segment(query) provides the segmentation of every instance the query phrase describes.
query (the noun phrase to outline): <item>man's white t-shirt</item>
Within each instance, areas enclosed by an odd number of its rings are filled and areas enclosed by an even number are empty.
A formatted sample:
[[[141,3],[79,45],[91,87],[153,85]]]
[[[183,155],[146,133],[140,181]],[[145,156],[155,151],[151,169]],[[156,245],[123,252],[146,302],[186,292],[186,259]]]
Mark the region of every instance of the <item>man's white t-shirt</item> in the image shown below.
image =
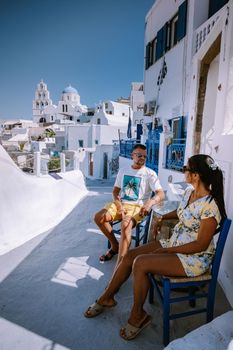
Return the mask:
[[[151,192],[153,191],[155,192],[162,189],[157,175],[155,171],[145,166],[139,169],[133,169],[131,166],[126,168],[120,169],[117,175],[115,183],[115,187],[121,188],[120,196],[123,203],[132,204],[138,204],[142,206],[151,196]]]

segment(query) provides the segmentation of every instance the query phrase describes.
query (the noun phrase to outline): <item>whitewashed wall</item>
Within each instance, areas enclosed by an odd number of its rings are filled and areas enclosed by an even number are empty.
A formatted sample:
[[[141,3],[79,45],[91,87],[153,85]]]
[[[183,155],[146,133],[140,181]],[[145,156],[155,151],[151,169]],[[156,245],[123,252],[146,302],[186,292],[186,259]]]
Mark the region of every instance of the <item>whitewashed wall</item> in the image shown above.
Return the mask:
[[[196,112],[196,107],[198,99],[198,91],[200,62],[219,34],[221,34],[221,45],[219,57],[213,61],[210,67],[207,82],[207,87],[206,91],[202,135],[202,142],[200,152],[207,153],[211,155],[218,163],[224,172],[225,192],[225,199],[227,212],[229,218],[233,219],[233,178],[232,174],[233,168],[233,159],[232,155],[233,143],[233,138],[230,127],[232,112],[232,99],[228,104],[228,98],[233,88],[233,76],[232,72],[233,50],[233,39],[232,35],[233,25],[233,0],[228,2],[229,10],[229,14],[228,23],[226,27],[227,7],[221,19],[216,23],[204,44],[193,58],[192,70],[192,74],[195,78],[191,80],[190,97],[189,117],[187,144],[186,158],[192,155],[195,142],[194,131]],[[232,262],[233,240],[233,226],[232,226],[227,240],[221,264],[219,276],[219,280],[230,303],[233,307],[233,267]]]

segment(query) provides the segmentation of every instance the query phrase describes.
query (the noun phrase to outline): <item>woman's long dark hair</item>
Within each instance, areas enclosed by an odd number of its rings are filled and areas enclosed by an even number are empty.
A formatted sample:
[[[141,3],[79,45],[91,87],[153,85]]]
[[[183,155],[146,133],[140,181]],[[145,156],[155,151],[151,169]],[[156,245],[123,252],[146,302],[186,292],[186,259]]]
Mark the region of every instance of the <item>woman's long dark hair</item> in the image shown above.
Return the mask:
[[[193,156],[188,159],[188,163],[190,170],[194,173],[198,173],[202,182],[207,190],[210,190],[210,194],[215,200],[220,212],[222,219],[227,217],[225,207],[224,199],[223,180],[223,174],[221,170],[218,165],[214,162],[213,158],[208,155],[203,154],[199,154]]]

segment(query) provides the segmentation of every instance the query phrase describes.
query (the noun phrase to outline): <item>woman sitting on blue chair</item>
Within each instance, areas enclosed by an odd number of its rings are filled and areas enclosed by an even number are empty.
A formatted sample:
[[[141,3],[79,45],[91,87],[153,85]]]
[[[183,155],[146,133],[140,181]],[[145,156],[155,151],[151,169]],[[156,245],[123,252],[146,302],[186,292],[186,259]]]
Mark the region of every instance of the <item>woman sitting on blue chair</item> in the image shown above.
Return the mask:
[[[213,237],[217,227],[226,216],[223,192],[223,175],[221,170],[211,157],[207,155],[200,154],[190,157],[187,164],[184,168],[185,181],[192,186],[188,186],[177,210],[164,215],[160,220],[178,218],[179,220],[175,227],[171,238],[167,240],[163,239],[149,243],[131,250],[125,255],[115,270],[107,288],[94,304],[89,307],[84,314],[88,318],[96,316],[103,312],[105,308],[117,305],[114,297],[121,286],[129,277],[132,271],[133,274],[134,301],[128,321],[127,325],[120,330],[120,336],[127,340],[135,338],[151,321],[151,316],[147,314],[143,307],[150,286],[148,277],[148,273],[160,275],[193,277],[203,274],[209,269],[214,253],[214,248]]]

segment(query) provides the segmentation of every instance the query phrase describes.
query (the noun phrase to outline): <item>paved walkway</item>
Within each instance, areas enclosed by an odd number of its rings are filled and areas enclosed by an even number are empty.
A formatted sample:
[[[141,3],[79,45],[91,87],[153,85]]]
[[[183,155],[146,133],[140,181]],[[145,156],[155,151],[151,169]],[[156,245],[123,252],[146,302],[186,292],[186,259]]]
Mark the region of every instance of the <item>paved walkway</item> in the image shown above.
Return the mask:
[[[111,275],[116,259],[104,264],[99,263],[98,258],[106,249],[106,239],[93,223],[93,213],[111,198],[112,181],[88,181],[87,184],[91,192],[78,205],[60,224],[51,231],[37,237],[20,247],[0,257],[0,350],[37,350],[62,349],[85,350],[107,349],[116,350],[151,349],[156,350],[163,349],[162,338],[161,310],[157,303],[152,306],[146,304],[147,311],[153,315],[153,322],[135,341],[127,342],[120,338],[118,334],[120,327],[126,323],[132,303],[132,283],[130,279],[119,292],[117,296],[118,306],[93,319],[87,319],[83,317],[83,312],[89,304],[93,302],[105,287]],[[204,323],[204,316],[200,315],[195,317],[175,321],[172,325],[172,336],[180,337]],[[220,289],[217,294],[222,303],[216,303],[216,316],[230,309]]]

